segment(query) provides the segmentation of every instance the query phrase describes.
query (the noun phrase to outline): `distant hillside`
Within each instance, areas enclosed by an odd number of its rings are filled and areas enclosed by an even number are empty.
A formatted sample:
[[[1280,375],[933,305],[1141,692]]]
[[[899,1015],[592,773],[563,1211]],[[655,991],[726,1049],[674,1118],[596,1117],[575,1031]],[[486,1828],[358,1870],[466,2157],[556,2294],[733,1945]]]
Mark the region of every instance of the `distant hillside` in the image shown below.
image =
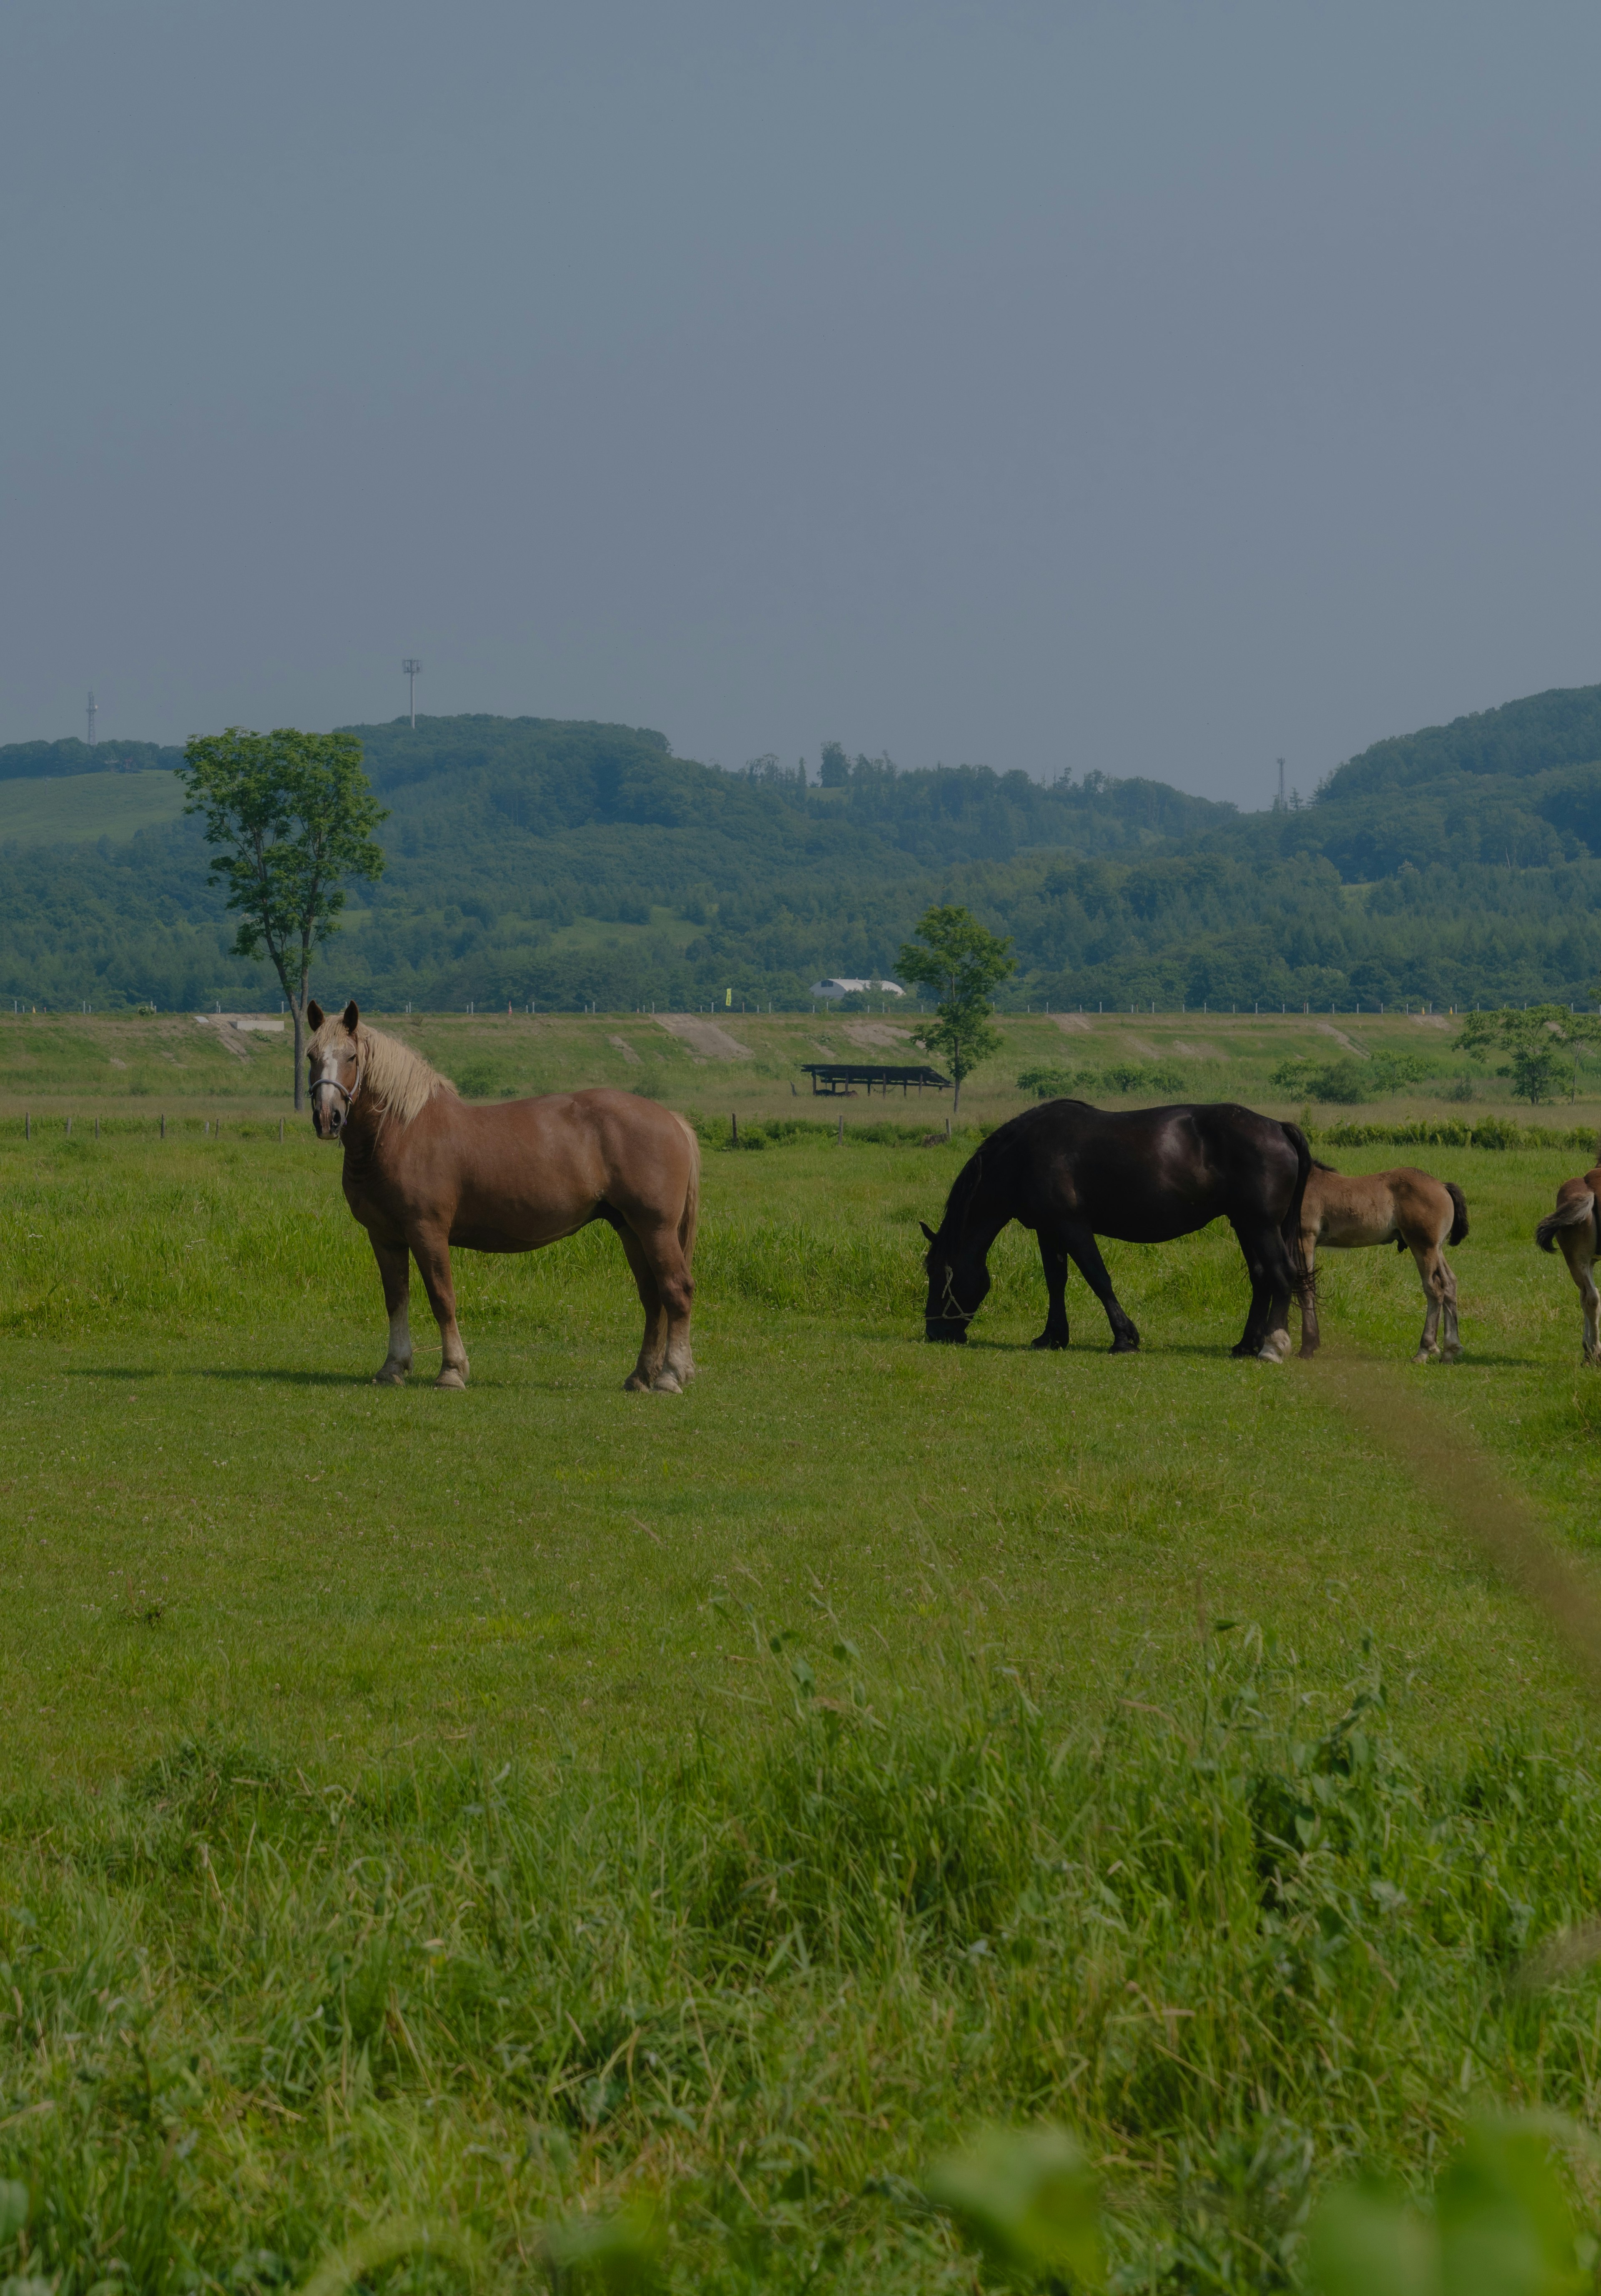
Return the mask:
[[[52,742],[36,742],[0,745],[0,781],[81,775],[94,773],[173,770],[182,763],[182,748],[135,742],[108,741],[91,745],[73,738]]]
[[[354,727],[386,805],[386,872],[320,964],[318,988],[382,1007],[520,1004],[681,1006],[735,996],[793,1006],[820,973],[892,971],[900,940],[931,899],[963,900],[1017,941],[1019,1004],[1457,1003],[1585,996],[1601,967],[1601,687],[1545,695],[1382,744],[1337,769],[1309,805],[1245,816],[1156,782],[1064,777],[1047,784],[974,766],[910,771],[830,748],[827,788],[768,758],[733,775],[674,754],[662,734],[620,726],[478,716]],[[275,1001],[267,975],[228,954],[233,931],[206,875],[207,853],[193,819],[128,830],[111,774],[84,775],[82,743],[0,750],[0,993],[47,1003]],[[123,744],[118,768],[174,762],[176,751]],[[68,818],[61,843],[27,845]],[[26,754],[46,762],[20,778],[13,762]]]

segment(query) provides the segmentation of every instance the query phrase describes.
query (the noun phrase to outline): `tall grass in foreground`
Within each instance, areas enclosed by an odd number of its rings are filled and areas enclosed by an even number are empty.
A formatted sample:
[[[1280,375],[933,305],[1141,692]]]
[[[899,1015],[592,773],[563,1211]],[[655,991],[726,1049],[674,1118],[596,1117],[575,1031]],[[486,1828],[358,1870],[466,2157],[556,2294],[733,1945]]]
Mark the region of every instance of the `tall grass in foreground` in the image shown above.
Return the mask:
[[[663,2210],[669,2276],[685,2289],[970,2286],[971,2276],[919,2184],[929,2154],[976,2120],[1057,2120],[1078,2129],[1104,2176],[1114,2285],[1263,2290],[1293,2280],[1315,2188],[1358,2163],[1424,2180],[1468,2111],[1490,2099],[1589,2113],[1601,2071],[1601,1987],[1584,1973],[1530,1991],[1517,1975],[1531,1948],[1592,1911],[1601,1794],[1590,1751],[1497,1734],[1430,1772],[1409,1767],[1391,1741],[1376,1658],[1365,1650],[1343,1708],[1319,1712],[1291,1662],[1247,1628],[1212,1634],[1181,1702],[1160,1712],[1132,1693],[1093,1716],[1042,1713],[1010,1669],[956,1652],[916,1685],[867,1680],[850,1644],[754,1637],[744,1688],[770,1718],[735,1748],[707,1739],[685,1758],[490,1775],[403,1758],[337,1786],[284,1773],[249,1749],[199,1739],[106,1795],[35,1794],[0,1807],[0,2175],[28,2183],[29,2222],[0,2262],[78,2291],[276,2287],[362,2228],[403,2214],[482,2243],[492,2279],[525,2285],[538,2221],[634,2195]],[[453,2267],[414,2255],[390,2285],[447,2285]]]

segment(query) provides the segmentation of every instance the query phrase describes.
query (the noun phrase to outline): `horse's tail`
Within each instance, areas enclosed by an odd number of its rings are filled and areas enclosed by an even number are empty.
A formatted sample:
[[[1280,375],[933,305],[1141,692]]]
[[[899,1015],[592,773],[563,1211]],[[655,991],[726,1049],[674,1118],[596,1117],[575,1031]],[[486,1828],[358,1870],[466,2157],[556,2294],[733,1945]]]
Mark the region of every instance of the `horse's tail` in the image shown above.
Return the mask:
[[[1466,1200],[1460,1188],[1453,1182],[1448,1181],[1443,1184],[1454,1207],[1454,1215],[1447,1242],[1452,1246],[1458,1244],[1467,1237],[1469,1231],[1469,1219]]]
[[[1297,1285],[1304,1288],[1308,1279],[1301,1240],[1302,1210],[1306,1187],[1315,1162],[1303,1131],[1293,1122],[1284,1121],[1280,1127],[1296,1153],[1298,1167],[1297,1177],[1291,1203],[1281,1229]]]
[[[1555,1239],[1558,1232],[1578,1226],[1590,1218],[1596,1208],[1596,1198],[1590,1191],[1585,1190],[1558,1206],[1554,1212],[1539,1223],[1535,1234],[1535,1241],[1540,1249],[1548,1253],[1556,1250]]]
[[[692,1267],[698,1221],[701,1157],[699,1138],[691,1126],[679,1118],[680,1124],[687,1138],[690,1156],[690,1169],[677,1232],[686,1267]]]

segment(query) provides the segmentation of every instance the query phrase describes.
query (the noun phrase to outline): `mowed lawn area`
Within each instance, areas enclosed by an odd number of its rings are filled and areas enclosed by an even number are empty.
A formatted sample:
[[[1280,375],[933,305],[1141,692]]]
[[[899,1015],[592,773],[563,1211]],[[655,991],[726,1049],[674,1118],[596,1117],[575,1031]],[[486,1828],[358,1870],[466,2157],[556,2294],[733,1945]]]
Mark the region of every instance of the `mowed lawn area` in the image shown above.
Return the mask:
[[[283,2285],[348,2237],[406,2217],[435,2228],[391,2285],[528,2284],[546,2225],[637,2201],[660,2211],[661,2268],[682,2286],[967,2286],[973,2267],[916,2187],[927,2155],[981,2119],[1063,2120],[1102,2164],[1117,2263],[1140,2284],[1273,2287],[1295,2276],[1308,2200],[1324,2177],[1367,2161],[1421,2177],[1464,2112],[1490,2099],[1590,2109],[1599,1996],[1589,1976],[1515,1998],[1507,1976],[1539,1939],[1592,1912],[1601,1837],[1589,1718],[1544,1628],[1463,1541],[1447,1489],[1416,1480],[1345,1417],[1326,1365],[1235,1363],[1246,1285],[1228,1233],[1106,1255],[1145,1350],[1112,1360],[1102,1313],[1073,1277],[1068,1353],[1031,1352],[1045,1300],[1030,1237],[1002,1238],[994,1292],[965,1350],[922,1343],[921,1234],[977,1136],[934,1145],[806,1142],[704,1157],[694,1386],[684,1398],[625,1396],[639,1316],[618,1245],[601,1229],[526,1260],[457,1258],[469,1391],[435,1392],[431,1317],[416,1286],[415,1384],[374,1390],[385,1334],[372,1257],[308,1126],[230,1113],[219,1137],[144,1119],[0,1131],[0,2172],[30,2186],[18,2260],[70,2288]],[[1531,1234],[1579,1152],[1418,1152],[1468,1195],[1460,1365],[1411,1366],[1423,1303],[1409,1259],[1330,1255],[1321,1284],[1327,1365],[1354,1350],[1386,1365],[1397,1413],[1447,1423],[1466,1464],[1522,1488],[1585,1568],[1595,1539],[1599,1382],[1579,1369],[1577,1299]],[[1337,1160],[1369,1170],[1414,1152],[1367,1148]]]

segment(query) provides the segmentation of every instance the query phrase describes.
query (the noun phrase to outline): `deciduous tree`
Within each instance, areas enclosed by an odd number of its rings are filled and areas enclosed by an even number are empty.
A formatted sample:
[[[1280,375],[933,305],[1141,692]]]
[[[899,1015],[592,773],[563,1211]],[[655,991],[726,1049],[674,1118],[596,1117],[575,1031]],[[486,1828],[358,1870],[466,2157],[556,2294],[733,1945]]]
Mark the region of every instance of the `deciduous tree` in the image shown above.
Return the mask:
[[[989,932],[964,906],[930,907],[915,928],[917,939],[902,947],[898,969],[907,980],[933,989],[938,999],[935,1021],[921,1031],[921,1041],[929,1051],[944,1058],[951,1071],[955,1086],[953,1114],[958,1111],[962,1081],[980,1062],[998,1049],[1002,1039],[990,1022],[992,989],[1016,970],[1010,937],[1000,939]]]
[[[182,774],[188,791],[185,810],[203,816],[207,841],[219,848],[209,871],[228,887],[227,906],[240,914],[234,952],[270,959],[293,1017],[294,1105],[304,1108],[305,1017],[312,955],[335,934],[349,878],[376,882],[385,861],[374,832],[386,817],[362,768],[362,744],[349,734],[315,734],[283,727],[264,735],[231,726],[219,735],[188,741]]]

